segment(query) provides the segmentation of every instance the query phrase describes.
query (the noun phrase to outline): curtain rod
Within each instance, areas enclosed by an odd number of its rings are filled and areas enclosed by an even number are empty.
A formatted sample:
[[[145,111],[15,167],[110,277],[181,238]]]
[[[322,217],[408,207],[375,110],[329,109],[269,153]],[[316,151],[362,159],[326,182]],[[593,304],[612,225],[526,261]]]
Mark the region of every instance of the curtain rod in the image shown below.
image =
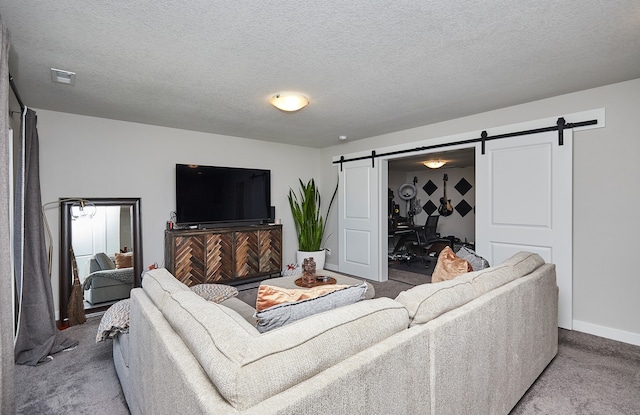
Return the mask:
[[[9,81],[10,85],[15,97],[19,104],[22,111],[24,111],[25,107],[25,106],[22,100],[15,84],[13,76],[9,73]]]
[[[536,129],[519,131],[491,136],[488,136],[487,131],[482,131],[480,138],[476,138],[446,143],[418,147],[410,149],[401,150],[378,154],[375,150],[372,150],[371,155],[357,157],[346,159],[342,155],[339,161],[333,161],[333,164],[339,164],[342,172],[342,164],[346,162],[363,160],[368,159],[372,159],[372,167],[375,167],[374,160],[378,157],[402,154],[452,146],[482,142],[481,154],[485,154],[485,142],[491,140],[553,131],[558,131],[558,144],[563,146],[563,130],[573,128],[597,124],[597,119],[573,123],[566,123],[563,117],[557,119],[557,124],[553,126]]]

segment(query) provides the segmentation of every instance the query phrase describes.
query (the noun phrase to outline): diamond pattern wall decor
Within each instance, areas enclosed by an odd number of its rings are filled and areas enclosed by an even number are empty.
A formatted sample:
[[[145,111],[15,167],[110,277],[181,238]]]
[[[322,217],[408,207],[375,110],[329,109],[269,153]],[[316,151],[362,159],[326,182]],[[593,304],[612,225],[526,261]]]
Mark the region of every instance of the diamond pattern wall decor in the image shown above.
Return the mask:
[[[458,203],[455,207],[455,210],[463,217],[467,215],[473,208],[463,199],[462,201]]]
[[[433,214],[437,209],[437,206],[430,200],[423,205],[423,210],[429,215]]]
[[[473,187],[466,179],[462,178],[454,187],[461,195],[464,195]]]
[[[438,188],[438,187],[433,181],[429,180],[428,181],[423,187],[423,189],[429,196],[433,194]]]

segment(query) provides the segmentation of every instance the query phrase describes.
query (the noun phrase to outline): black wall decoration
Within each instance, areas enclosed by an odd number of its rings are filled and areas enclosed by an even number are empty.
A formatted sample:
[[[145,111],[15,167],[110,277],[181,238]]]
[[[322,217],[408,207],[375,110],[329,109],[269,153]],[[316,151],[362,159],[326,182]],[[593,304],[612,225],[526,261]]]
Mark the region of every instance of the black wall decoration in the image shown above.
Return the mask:
[[[462,199],[454,208],[457,213],[462,217],[464,217],[474,209],[466,200]],[[462,196],[468,193],[474,186],[464,178],[461,178],[454,187]],[[438,210],[438,204],[434,203],[430,198],[422,207],[425,212],[429,215],[431,215]],[[432,181],[428,180],[426,184],[422,188],[430,197],[438,190],[438,186]],[[436,194],[436,202],[440,202]]]

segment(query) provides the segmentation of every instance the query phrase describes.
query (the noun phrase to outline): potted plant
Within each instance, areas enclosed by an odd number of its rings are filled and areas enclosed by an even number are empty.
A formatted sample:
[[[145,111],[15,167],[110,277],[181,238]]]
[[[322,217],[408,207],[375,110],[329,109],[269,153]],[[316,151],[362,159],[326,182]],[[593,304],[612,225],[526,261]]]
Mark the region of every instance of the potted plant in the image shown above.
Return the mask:
[[[298,242],[297,262],[301,265],[304,258],[313,257],[316,264],[316,269],[319,270],[323,269],[325,260],[325,252],[321,247],[326,226],[326,220],[334,200],[337,193],[337,185],[324,217],[321,210],[321,198],[319,190],[315,183],[314,178],[305,183],[299,178],[300,186],[299,195],[290,188],[288,198],[291,209],[297,236]]]

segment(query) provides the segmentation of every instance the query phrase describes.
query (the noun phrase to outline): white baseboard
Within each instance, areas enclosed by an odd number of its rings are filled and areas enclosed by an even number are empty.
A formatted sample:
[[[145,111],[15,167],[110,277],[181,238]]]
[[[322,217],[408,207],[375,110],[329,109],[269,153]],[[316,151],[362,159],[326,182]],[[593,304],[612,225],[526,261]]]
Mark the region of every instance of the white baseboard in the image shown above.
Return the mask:
[[[582,332],[622,342],[640,346],[640,334],[598,325],[591,323],[575,320],[573,320],[573,329]]]

